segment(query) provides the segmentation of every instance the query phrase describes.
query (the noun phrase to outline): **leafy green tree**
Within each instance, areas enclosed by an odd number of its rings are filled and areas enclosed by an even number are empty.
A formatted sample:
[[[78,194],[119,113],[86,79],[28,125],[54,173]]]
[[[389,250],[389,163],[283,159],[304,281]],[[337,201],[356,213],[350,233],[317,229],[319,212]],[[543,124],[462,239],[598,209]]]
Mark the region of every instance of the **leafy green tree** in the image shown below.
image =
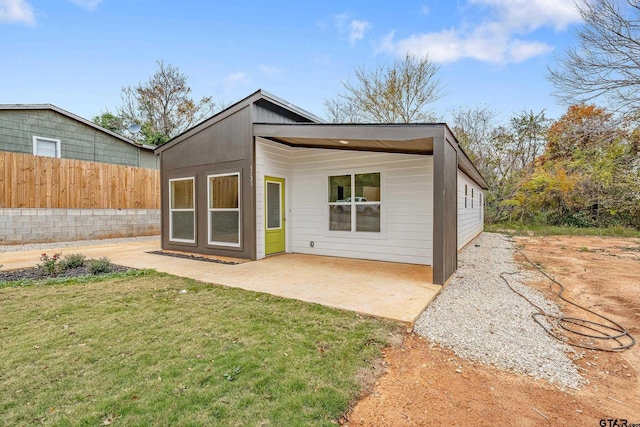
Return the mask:
[[[339,95],[339,99],[325,101],[326,112],[331,122],[365,122],[388,123],[406,123],[432,121],[434,116],[427,108],[428,104],[434,102],[440,98],[441,94],[440,82],[436,75],[440,67],[433,63],[427,58],[419,58],[408,55],[402,60],[398,60],[389,66],[379,66],[373,70],[367,70],[362,67],[355,69],[356,82],[344,81],[343,85],[345,92]]]
[[[502,204],[510,208],[511,219],[553,224],[585,227],[590,226],[607,226],[611,225],[640,226],[640,161],[637,150],[639,137],[635,122],[618,118],[602,108],[591,105],[571,105],[563,116],[552,124],[548,130],[546,152],[539,157],[535,169],[522,180],[516,193]]]
[[[126,128],[124,120],[120,116],[112,114],[112,113],[108,111],[96,116],[91,120],[96,124],[117,134],[124,135]]]

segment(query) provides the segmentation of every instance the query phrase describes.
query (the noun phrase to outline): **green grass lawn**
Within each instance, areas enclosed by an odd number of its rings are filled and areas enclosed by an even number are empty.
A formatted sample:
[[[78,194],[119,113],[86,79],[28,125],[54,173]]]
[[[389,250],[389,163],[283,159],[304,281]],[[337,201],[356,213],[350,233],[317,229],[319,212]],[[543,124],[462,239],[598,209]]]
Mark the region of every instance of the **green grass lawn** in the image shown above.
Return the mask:
[[[169,425],[278,426],[330,425],[362,391],[364,378],[372,378],[372,362],[381,355],[381,348],[397,337],[403,327],[393,322],[367,318],[351,313],[258,293],[200,283],[192,280],[148,271],[135,274],[119,274],[103,279],[57,281],[47,284],[2,286],[0,293],[0,425],[115,426]]]
[[[590,236],[621,237],[627,237],[636,238],[640,237],[640,230],[636,230],[632,228],[622,227],[592,228],[564,227],[540,225],[527,225],[515,223],[504,223],[502,224],[485,225],[485,231],[490,232],[506,233],[516,235],[529,235],[538,236],[561,235]]]

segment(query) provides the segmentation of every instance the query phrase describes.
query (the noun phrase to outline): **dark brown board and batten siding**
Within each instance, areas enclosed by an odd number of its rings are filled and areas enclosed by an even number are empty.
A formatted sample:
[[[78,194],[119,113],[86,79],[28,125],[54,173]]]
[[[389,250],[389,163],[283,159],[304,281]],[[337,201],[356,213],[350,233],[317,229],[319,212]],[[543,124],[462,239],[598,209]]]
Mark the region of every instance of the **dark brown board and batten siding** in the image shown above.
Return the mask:
[[[215,255],[255,259],[255,201],[252,175],[253,171],[253,142],[250,104],[193,133],[189,132],[187,143],[173,145],[164,151],[161,158],[162,184],[162,212],[169,212],[169,179],[195,177],[196,195],[195,210],[196,243],[178,243],[169,240],[169,215],[162,215],[162,243],[164,249],[175,250],[187,250],[191,252],[207,254],[215,251]],[[210,174],[240,173],[241,191],[241,204],[240,247],[216,247],[208,244],[208,234],[207,178]]]

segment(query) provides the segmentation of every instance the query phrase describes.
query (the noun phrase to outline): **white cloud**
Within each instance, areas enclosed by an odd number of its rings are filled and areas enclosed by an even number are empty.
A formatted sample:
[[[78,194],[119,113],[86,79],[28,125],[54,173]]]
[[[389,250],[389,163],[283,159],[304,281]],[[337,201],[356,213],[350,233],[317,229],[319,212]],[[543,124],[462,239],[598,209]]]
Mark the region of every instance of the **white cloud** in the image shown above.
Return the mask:
[[[264,74],[268,76],[272,76],[277,74],[281,72],[282,71],[280,68],[263,64],[259,64],[258,69]]]
[[[424,15],[429,15],[431,11],[431,9],[427,6],[422,6],[420,12]]]
[[[372,27],[371,23],[363,20],[351,19],[348,13],[342,13],[333,16],[334,27],[341,33],[348,33],[348,39],[351,46],[355,45],[357,41],[363,39],[366,31]]]
[[[239,71],[230,75],[223,79],[223,83],[225,90],[229,90],[233,88],[238,85],[242,85],[248,83],[250,79],[248,74],[244,72]]]
[[[553,47],[541,42],[529,42],[518,40],[513,40],[508,47],[507,55],[510,60],[509,62],[522,62],[530,58],[548,53],[552,51]]]
[[[574,0],[470,0],[470,4],[482,5],[492,7],[500,22],[515,29],[525,29],[532,30],[547,25],[552,26],[557,30],[564,30],[569,25],[580,21],[580,15],[576,6]]]
[[[349,25],[350,30],[349,41],[351,46],[354,46],[357,41],[364,38],[364,33],[371,27],[370,23],[366,21],[352,20]]]
[[[69,0],[73,3],[79,6],[88,10],[95,10],[102,0]]]
[[[0,0],[0,23],[23,23],[29,25],[35,25],[36,22],[32,6],[25,0]]]
[[[543,26],[551,27],[558,31],[564,31],[570,24],[580,22],[580,16],[573,0],[469,0],[470,5],[489,7],[489,17],[484,20],[478,17],[479,13],[474,16],[469,15],[465,19],[466,24],[456,28],[445,29],[438,32],[414,34],[396,41],[394,32],[389,33],[380,44],[377,50],[402,56],[408,53],[420,57],[428,57],[433,61],[443,63],[452,62],[467,58],[493,63],[523,62],[533,57],[545,54],[553,50],[552,46],[536,40],[523,40],[521,36],[526,35]],[[471,25],[467,22],[478,22]],[[488,10],[482,10],[485,15]]]

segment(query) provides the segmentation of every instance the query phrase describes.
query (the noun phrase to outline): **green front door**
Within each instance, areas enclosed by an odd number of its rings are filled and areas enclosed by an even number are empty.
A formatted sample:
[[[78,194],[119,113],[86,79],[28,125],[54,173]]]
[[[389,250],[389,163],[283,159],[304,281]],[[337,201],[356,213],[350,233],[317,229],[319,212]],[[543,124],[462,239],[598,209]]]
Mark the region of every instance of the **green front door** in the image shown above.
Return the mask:
[[[265,254],[268,255],[285,251],[285,213],[284,190],[284,179],[272,177],[265,177]]]

